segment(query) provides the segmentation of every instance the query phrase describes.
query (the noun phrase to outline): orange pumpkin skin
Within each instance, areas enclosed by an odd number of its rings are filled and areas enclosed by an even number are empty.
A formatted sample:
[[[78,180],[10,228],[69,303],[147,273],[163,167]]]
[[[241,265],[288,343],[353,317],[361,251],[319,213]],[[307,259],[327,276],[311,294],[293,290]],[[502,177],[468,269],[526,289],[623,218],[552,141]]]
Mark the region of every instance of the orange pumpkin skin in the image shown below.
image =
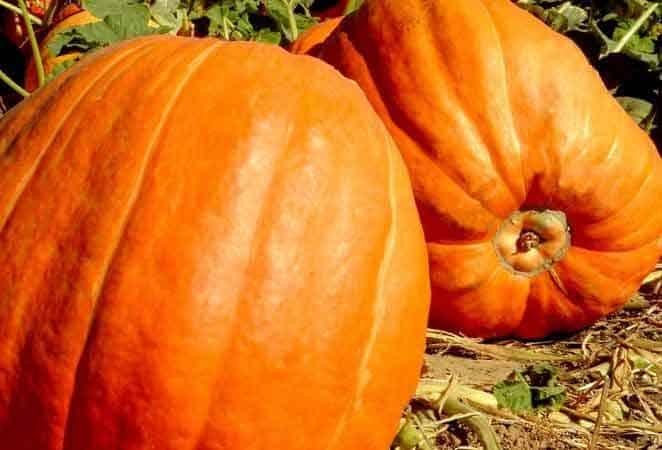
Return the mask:
[[[358,87],[316,59],[291,55],[275,46],[162,36],[133,40],[92,54],[7,114],[0,125],[0,438],[3,448],[16,450],[279,449],[386,450],[398,425],[400,413],[414,390],[421,364],[430,293],[425,242],[405,167],[392,140]]]
[[[367,0],[357,13],[347,17],[315,53],[359,83],[393,135],[408,166],[428,244],[432,285],[431,325],[485,338],[508,335],[529,338],[578,330],[624,304],[660,256],[662,239],[662,163],[651,140],[634,124],[606,90],[597,73],[574,44],[507,0],[451,0],[440,2],[409,0],[394,2]],[[497,231],[515,211],[530,211],[540,208],[564,213],[570,228],[570,246],[560,260],[546,257],[543,272],[515,273],[495,249],[502,246],[514,249],[515,241]]]
[[[339,25],[343,18],[342,16],[324,20],[308,29],[291,45],[289,50],[293,53],[298,54],[306,54],[313,55],[317,46],[326,40],[329,36]]]

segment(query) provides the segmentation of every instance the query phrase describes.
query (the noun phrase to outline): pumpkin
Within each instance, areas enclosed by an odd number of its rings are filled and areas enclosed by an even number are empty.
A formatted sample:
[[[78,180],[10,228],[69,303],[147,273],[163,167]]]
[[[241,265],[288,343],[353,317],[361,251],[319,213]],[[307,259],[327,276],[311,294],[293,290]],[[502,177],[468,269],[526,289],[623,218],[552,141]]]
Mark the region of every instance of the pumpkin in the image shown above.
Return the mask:
[[[294,56],[273,45],[151,35],[94,52],[8,113],[0,123],[0,442],[5,449],[125,450],[242,448],[247,450],[386,449],[397,429],[400,414],[416,385],[422,361],[430,292],[425,242],[406,169],[394,143],[358,86],[315,58]]]
[[[624,305],[662,253],[662,162],[651,140],[617,104],[577,46],[507,0],[403,0],[396,2],[367,0],[358,12],[345,18],[333,34],[312,52],[358,82],[393,135],[408,167],[428,245],[432,286],[431,326],[478,336],[535,338],[578,330]]]
[[[299,36],[297,40],[290,46],[290,52],[297,54],[302,54],[313,53],[317,45],[325,41],[328,36],[335,30],[344,17],[340,16],[324,20],[321,22],[312,26]]]
[[[57,66],[67,61],[74,61],[82,56],[82,52],[73,52],[55,56],[51,52],[48,47],[52,40],[60,33],[70,28],[96,22],[100,20],[89,12],[74,6],[64,8],[61,14],[62,20],[55,24],[40,43],[40,50],[44,72],[47,76],[52,73]],[[33,58],[30,59],[26,67],[25,78],[25,88],[31,93],[39,87],[36,66]]]

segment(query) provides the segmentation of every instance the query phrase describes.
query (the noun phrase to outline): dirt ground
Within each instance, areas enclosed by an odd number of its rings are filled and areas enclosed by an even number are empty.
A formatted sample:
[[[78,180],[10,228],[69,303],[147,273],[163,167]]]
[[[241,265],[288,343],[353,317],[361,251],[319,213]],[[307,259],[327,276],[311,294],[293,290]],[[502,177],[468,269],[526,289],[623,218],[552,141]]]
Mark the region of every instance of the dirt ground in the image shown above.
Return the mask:
[[[517,341],[486,342],[429,329],[427,353],[418,393],[403,418],[403,423],[409,420],[420,432],[421,440],[413,450],[470,450],[474,449],[531,450],[566,450],[577,449],[600,450],[662,450],[662,269],[659,279],[643,287],[641,292],[622,310],[600,321],[590,328],[572,336],[557,337],[543,342],[526,343]],[[549,363],[559,371],[559,380],[566,390],[566,399],[559,411],[546,410],[515,414],[501,407],[491,393],[494,385],[507,378],[512,372],[541,362]],[[482,417],[496,438],[497,447],[483,441],[471,418]],[[449,395],[456,396],[467,408],[467,414],[449,413],[444,403]],[[395,444],[393,449],[404,449]]]

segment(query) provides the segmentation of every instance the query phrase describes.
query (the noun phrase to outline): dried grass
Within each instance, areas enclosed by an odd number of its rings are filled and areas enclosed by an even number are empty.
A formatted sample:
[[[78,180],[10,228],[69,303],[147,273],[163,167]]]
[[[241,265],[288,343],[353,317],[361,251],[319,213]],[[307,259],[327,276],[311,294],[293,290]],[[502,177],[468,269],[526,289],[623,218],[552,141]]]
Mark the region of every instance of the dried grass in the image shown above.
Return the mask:
[[[450,360],[446,372],[424,371],[415,397],[402,420],[411,420],[425,438],[413,449],[434,450],[469,448],[496,448],[479,437],[486,433],[485,426],[494,430],[503,450],[556,449],[621,450],[645,449],[650,450],[662,449],[662,263],[645,281],[639,293],[620,311],[598,322],[588,329],[573,336],[539,342],[526,343],[510,340],[489,343],[438,330],[428,330],[428,363]],[[520,415],[498,408],[490,387],[501,379],[495,377],[492,383],[485,382],[485,373],[490,374],[490,366],[500,366],[499,378],[503,375],[503,365],[511,362],[513,369],[544,361],[548,362],[561,370],[560,378],[569,396],[560,411]],[[471,370],[456,370],[458,361],[467,361],[469,367],[481,366],[481,381],[472,382]],[[455,422],[463,423],[474,431],[463,436],[452,427]],[[449,399],[466,407],[461,411],[448,407]]]

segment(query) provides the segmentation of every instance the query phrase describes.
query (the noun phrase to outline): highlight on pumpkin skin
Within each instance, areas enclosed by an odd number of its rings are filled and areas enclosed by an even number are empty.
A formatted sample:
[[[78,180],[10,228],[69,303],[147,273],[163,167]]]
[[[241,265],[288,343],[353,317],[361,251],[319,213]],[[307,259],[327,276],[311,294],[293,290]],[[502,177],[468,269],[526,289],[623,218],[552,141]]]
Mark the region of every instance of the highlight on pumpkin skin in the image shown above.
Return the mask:
[[[576,331],[624,305],[662,254],[662,208],[662,161],[652,141],[613,98],[578,46],[508,0],[405,0],[395,1],[366,0],[356,13],[346,17],[311,54],[325,60],[360,85],[396,141],[408,167],[429,249],[433,298],[429,325],[480,337],[510,336],[531,338]],[[508,224],[508,218],[544,220],[544,223]],[[530,213],[539,208],[559,215]],[[555,61],[555,70],[549,70],[549,61]]]

